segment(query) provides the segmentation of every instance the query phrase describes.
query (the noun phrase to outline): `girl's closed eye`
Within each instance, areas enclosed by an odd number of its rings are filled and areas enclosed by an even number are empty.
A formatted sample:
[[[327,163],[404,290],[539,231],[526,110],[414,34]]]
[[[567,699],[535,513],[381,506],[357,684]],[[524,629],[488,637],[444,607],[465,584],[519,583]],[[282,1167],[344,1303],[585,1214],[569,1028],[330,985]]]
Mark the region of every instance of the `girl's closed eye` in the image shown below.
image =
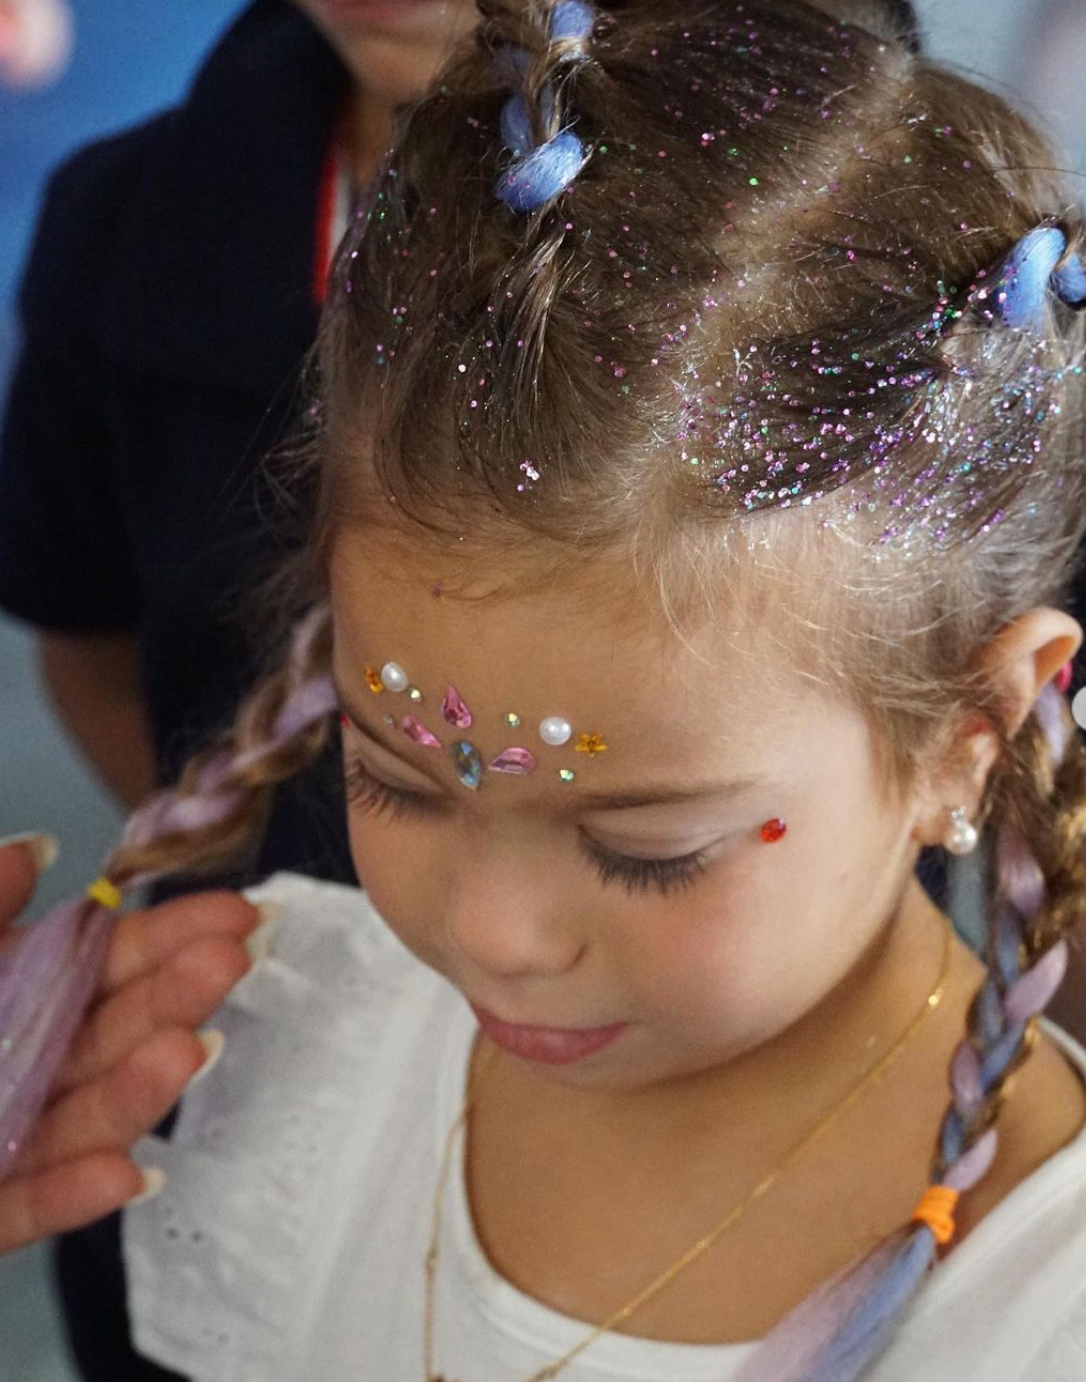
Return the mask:
[[[625,855],[604,846],[581,830],[579,837],[581,851],[593,865],[605,884],[617,881],[630,892],[642,893],[655,889],[664,894],[690,887],[705,870],[709,861],[705,850],[664,858],[648,858]],[[432,817],[444,813],[447,803],[437,796],[385,782],[369,770],[358,756],[349,760],[346,775],[348,804],[376,814],[385,814],[394,819],[410,816]]]
[[[376,814],[385,814],[393,818],[411,815],[425,816],[439,814],[446,804],[439,797],[413,789],[394,785],[379,778],[366,767],[361,758],[355,755],[348,760],[345,774],[346,790],[348,804]]]

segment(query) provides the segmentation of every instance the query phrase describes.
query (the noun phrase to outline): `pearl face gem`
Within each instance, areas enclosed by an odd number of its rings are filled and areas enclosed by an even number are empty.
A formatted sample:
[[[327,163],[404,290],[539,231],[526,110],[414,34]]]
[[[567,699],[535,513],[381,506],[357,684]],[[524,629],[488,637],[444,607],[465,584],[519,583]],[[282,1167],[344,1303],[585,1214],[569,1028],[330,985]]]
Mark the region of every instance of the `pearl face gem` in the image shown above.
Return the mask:
[[[547,718],[540,722],[539,731],[540,738],[547,744],[554,747],[558,747],[567,743],[572,736],[573,730],[569,722],[563,718],[556,716]]]
[[[381,668],[380,677],[383,686],[388,690],[394,692],[401,692],[408,688],[409,680],[407,675],[399,665],[389,661]]]

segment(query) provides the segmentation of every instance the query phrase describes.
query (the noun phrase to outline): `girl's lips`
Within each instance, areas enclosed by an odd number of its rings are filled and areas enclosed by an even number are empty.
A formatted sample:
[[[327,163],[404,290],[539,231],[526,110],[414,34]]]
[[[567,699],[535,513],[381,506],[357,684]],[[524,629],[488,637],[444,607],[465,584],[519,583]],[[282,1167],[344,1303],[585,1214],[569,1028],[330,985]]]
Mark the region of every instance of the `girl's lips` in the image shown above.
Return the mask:
[[[508,1024],[486,1011],[471,1004],[472,1009],[484,1033],[499,1046],[513,1055],[550,1065],[568,1064],[585,1058],[616,1040],[627,1029],[627,1022],[591,1029],[564,1029]]]

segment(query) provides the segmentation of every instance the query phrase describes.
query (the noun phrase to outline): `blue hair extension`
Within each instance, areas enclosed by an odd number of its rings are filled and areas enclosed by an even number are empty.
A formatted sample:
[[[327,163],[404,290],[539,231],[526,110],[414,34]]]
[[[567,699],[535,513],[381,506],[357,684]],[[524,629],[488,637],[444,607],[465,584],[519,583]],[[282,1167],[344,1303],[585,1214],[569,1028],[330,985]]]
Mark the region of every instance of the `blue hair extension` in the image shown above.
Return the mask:
[[[579,173],[585,162],[582,141],[571,131],[565,130],[518,160],[502,175],[497,185],[497,194],[514,212],[523,213],[538,209],[566,189]]]
[[[897,1325],[899,1314],[923,1281],[935,1257],[936,1243],[931,1230],[925,1226],[919,1226],[909,1233],[876,1285],[834,1337],[828,1349],[814,1360],[814,1366],[804,1374],[804,1382],[838,1382],[856,1377],[868,1361],[885,1346]]]
[[[1026,233],[1011,252],[996,290],[996,300],[1000,314],[1007,325],[1042,334],[1045,328],[1048,295],[1051,290],[1064,302],[1075,307],[1086,305],[1086,267],[1080,255],[1075,255],[1065,264],[1060,265],[1067,251],[1067,236],[1057,226],[1042,226]]]
[[[571,129],[562,130],[540,145],[534,143],[530,117],[522,95],[518,92],[507,101],[501,115],[501,132],[504,143],[514,155],[514,161],[497,182],[496,193],[513,211],[524,213],[541,207],[565,190],[576,177],[586,161],[582,141]],[[595,21],[594,8],[577,0],[560,0],[550,15],[549,34],[552,43],[590,39]],[[513,48],[506,59],[522,76],[528,65],[528,56],[523,49]],[[548,84],[542,92],[542,104],[545,120],[553,117],[554,91]],[[565,60],[576,60],[576,54]]]
[[[931,1174],[931,1187],[960,1194],[971,1189],[987,1174],[996,1154],[999,1138],[984,1106],[1028,1048],[1027,1033],[1060,984],[1067,964],[1067,942],[1061,939],[1024,967],[1023,941],[1038,920],[1044,898],[1044,875],[1017,826],[1004,822],[997,839],[1001,901],[989,938],[989,973],[972,1006],[969,1032],[956,1050],[950,1069],[952,1097],[939,1130],[938,1152]],[[738,1372],[736,1382],[854,1382],[888,1343],[902,1311],[934,1263],[944,1231],[938,1221],[919,1214],[916,1219],[814,1293],[775,1328]],[[1048,740],[1054,771],[1065,754],[1067,712],[1052,684],[1039,697],[1035,715]],[[1053,275],[1055,240],[1032,241],[1048,250],[1044,283]],[[1018,261],[1023,265],[1030,257],[1028,245]]]

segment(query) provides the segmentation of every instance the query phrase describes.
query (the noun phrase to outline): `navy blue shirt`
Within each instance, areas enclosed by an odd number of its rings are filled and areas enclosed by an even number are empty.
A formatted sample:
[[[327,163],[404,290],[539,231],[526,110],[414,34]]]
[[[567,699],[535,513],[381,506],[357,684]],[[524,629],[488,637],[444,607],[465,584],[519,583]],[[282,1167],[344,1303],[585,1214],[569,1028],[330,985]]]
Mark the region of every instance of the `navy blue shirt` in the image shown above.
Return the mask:
[[[299,409],[301,366],[315,338],[319,312],[315,282],[322,259],[320,209],[334,125],[348,85],[346,70],[322,38],[285,0],[258,0],[242,14],[206,62],[184,103],[133,129],[85,148],[62,166],[49,185],[20,298],[23,341],[0,443],[0,606],[38,628],[76,633],[125,632],[138,637],[148,706],[162,777],[170,781],[189,751],[227,723],[259,664],[263,623],[242,597],[298,540],[263,467],[266,453],[288,430]],[[68,1332],[80,1369],[90,1382],[163,1382],[174,1375],[136,1355],[129,1342],[116,1216],[61,1240],[57,1261]],[[283,867],[351,881],[336,746],[319,765],[282,790],[261,854],[227,881],[239,881]]]
[[[0,607],[40,628],[77,633],[129,632],[138,637],[146,696],[162,779],[171,781],[189,752],[230,721],[265,652],[251,591],[299,537],[276,494],[264,457],[299,414],[301,365],[315,337],[319,311],[314,276],[325,249],[318,242],[319,206],[334,122],[349,80],[341,62],[310,24],[283,0],[260,0],[245,11],[208,59],[184,104],[114,138],[95,143],[66,161],[50,182],[20,296],[23,349],[13,379],[0,447]],[[288,867],[348,881],[351,876],[333,766],[328,763],[284,790],[262,854],[243,876]]]

